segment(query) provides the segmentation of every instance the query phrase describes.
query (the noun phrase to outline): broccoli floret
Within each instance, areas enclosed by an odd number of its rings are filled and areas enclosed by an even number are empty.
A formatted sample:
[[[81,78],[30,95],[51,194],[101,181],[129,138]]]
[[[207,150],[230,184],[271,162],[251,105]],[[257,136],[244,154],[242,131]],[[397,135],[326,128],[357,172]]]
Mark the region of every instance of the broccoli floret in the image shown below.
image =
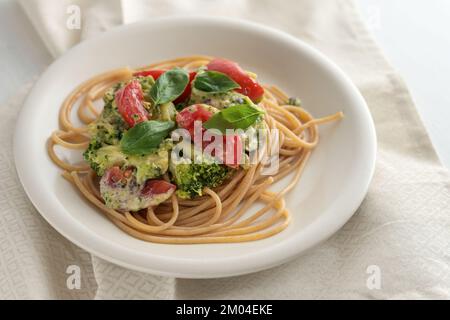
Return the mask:
[[[102,176],[109,167],[116,166],[120,166],[121,168],[134,167],[135,169],[136,180],[138,184],[145,182],[146,180],[158,177],[165,173],[168,169],[169,163],[169,154],[172,147],[172,141],[168,139],[161,143],[160,147],[152,153],[147,155],[127,155],[123,153],[118,145],[109,145],[98,148],[94,145],[90,146],[84,154],[86,162],[88,161],[92,169],[96,172],[98,176]]]
[[[203,195],[203,189],[206,187],[214,188],[220,185],[229,177],[231,170],[229,167],[213,162],[207,161],[202,163],[180,163],[176,164],[172,163],[169,168],[173,179],[177,186],[177,195],[182,198],[187,199]]]
[[[116,105],[114,99],[114,93],[117,88],[117,85],[106,92],[103,98],[104,102],[104,108],[102,112],[97,120],[90,124],[88,129],[92,140],[94,140],[98,143],[110,145],[117,144],[120,140],[124,131],[128,128],[128,126],[119,113]]]
[[[102,176],[107,169],[115,165],[121,166],[125,164],[126,160],[126,156],[121,152],[118,146],[109,145],[97,148],[98,145],[94,145],[91,140],[91,143],[88,148],[84,154],[84,158],[90,165],[92,169],[96,172],[98,176]]]
[[[135,155],[127,157],[126,166],[132,166],[136,168],[136,178],[138,184],[142,183],[148,179],[159,177],[164,174],[168,170],[169,164],[169,155],[171,150],[173,146],[173,142],[169,139],[167,139],[160,144],[159,148],[152,153],[147,155]]]
[[[101,142],[93,138],[90,142],[88,147],[83,154],[83,158],[89,163],[91,167],[95,172],[99,172],[102,171],[99,167],[98,163],[94,160],[97,156],[97,150],[101,148],[102,146]]]
[[[137,80],[140,82],[144,96],[146,101],[151,102],[150,95],[150,91],[155,82],[153,78],[149,76],[147,77],[137,77]]]

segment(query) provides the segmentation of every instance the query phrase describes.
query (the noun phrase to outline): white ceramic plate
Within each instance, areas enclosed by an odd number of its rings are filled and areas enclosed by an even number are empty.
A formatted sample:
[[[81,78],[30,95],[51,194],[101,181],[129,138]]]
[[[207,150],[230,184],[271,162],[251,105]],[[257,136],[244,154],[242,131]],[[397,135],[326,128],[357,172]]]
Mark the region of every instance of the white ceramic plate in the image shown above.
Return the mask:
[[[376,138],[372,119],[360,93],[339,68],[314,49],[290,35],[256,24],[235,20],[200,17],[179,17],[162,19],[122,26],[76,46],[52,64],[36,84],[21,111],[15,135],[15,157],[18,174],[27,194],[42,216],[57,230],[72,242],[98,256],[125,267],[155,274],[191,278],[213,278],[249,273],[275,266],[287,261],[329,237],[349,219],[363,200],[373,173],[376,153]],[[246,69],[257,73],[261,82],[279,85],[291,95],[301,97],[304,106],[316,116],[323,116],[342,110],[345,114],[344,121],[320,127],[321,141],[311,158],[301,181],[287,197],[287,205],[293,215],[292,224],[283,232],[270,238],[254,242],[232,244],[170,245],[148,243],[135,239],[119,230],[98,211],[87,203],[72,186],[60,176],[60,171],[49,159],[45,147],[46,139],[57,126],[58,110],[63,100],[76,85],[97,74],[115,68],[126,66],[135,67],[166,59],[194,54],[202,54],[224,57],[237,61]],[[67,154],[68,160],[81,159],[75,154]]]

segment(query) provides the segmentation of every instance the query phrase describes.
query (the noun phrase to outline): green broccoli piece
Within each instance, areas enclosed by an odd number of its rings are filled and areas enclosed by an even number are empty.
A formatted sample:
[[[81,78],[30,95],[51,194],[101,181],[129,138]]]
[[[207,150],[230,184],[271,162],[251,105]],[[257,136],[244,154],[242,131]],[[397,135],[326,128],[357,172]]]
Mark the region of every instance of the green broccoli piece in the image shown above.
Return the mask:
[[[160,144],[159,148],[150,154],[146,155],[137,155],[127,156],[125,166],[132,166],[136,168],[136,179],[138,184],[145,182],[148,179],[156,178],[161,176],[168,170],[169,164],[169,157],[173,144],[172,140],[167,139]]]
[[[189,199],[194,197],[203,195],[203,189],[206,187],[213,188],[220,185],[229,177],[231,170],[229,167],[214,162],[206,161],[200,164],[194,163],[181,163],[175,164],[171,162],[169,169],[172,175],[173,180],[177,186],[177,194],[180,198]]]
[[[137,80],[140,82],[144,96],[146,101],[151,102],[150,93],[150,91],[155,82],[156,81],[152,78],[154,77],[137,77]]]
[[[98,176],[102,176],[109,167],[116,166],[120,166],[121,168],[134,167],[135,169],[136,180],[138,184],[145,182],[146,180],[158,177],[165,173],[168,169],[169,163],[169,154],[172,147],[172,141],[168,139],[161,143],[160,147],[152,153],[147,155],[127,155],[122,152],[119,145],[109,145],[97,147],[99,145],[90,144],[84,155],[85,160],[89,163],[92,169],[96,172]]]
[[[83,154],[83,158],[88,162],[93,170],[98,173],[102,171],[98,164],[95,160],[97,156],[97,150],[101,148],[102,147],[102,143],[94,138],[90,140],[90,142],[88,147]]]
[[[103,145],[112,145],[117,144],[120,140],[124,131],[128,128],[128,126],[118,111],[117,107],[114,100],[114,95],[117,85],[108,90],[105,94],[103,98],[104,102],[104,108],[98,119],[89,125],[88,130],[91,137],[91,142],[95,139],[95,145],[99,143]]]
[[[121,166],[125,164],[126,160],[126,156],[121,152],[119,146],[110,145],[102,146],[98,147],[98,144],[93,144],[91,140],[90,145],[83,155],[85,160],[89,163],[92,169],[96,172],[98,176],[102,176],[107,169],[115,165]]]

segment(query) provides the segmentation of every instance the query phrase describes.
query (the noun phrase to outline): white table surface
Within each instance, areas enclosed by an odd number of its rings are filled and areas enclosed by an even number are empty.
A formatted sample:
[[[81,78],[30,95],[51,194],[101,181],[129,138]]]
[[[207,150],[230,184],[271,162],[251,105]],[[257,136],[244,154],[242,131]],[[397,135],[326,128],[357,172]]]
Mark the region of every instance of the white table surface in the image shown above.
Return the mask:
[[[402,74],[410,89],[420,114],[443,163],[450,169],[450,37],[448,33],[450,29],[450,0],[357,0],[362,13],[375,38],[394,67]],[[23,84],[38,76],[51,62],[52,58],[19,6],[14,0],[0,0],[0,105],[17,92]]]

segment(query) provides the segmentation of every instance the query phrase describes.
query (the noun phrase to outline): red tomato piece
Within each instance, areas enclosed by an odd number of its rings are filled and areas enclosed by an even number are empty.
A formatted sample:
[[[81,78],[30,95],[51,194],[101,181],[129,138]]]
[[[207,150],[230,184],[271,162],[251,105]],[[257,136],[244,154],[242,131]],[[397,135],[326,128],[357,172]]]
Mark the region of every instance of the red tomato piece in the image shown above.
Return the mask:
[[[242,157],[242,141],[238,135],[223,135],[223,151],[221,155],[212,154],[224,164],[235,168],[241,163]],[[208,120],[213,114],[203,106],[200,104],[196,104],[184,109],[177,114],[176,121],[179,127],[186,129],[190,132],[191,136],[193,136],[194,130],[194,125],[195,121],[201,121],[202,123]],[[203,149],[214,141],[204,141],[202,138],[202,147]],[[207,129],[202,128],[202,133]]]
[[[147,70],[134,73],[133,76],[139,76],[143,77],[152,76],[155,81],[158,77],[166,71],[164,70],[160,70],[154,69],[156,70]]]
[[[141,189],[141,194],[146,196],[150,196],[168,193],[168,192],[176,189],[176,186],[164,180],[147,180],[142,190]]]
[[[210,62],[207,66],[207,70],[217,71],[223,73],[227,75],[237,83],[239,84],[241,88],[235,90],[249,97],[252,101],[257,103],[262,99],[264,92],[263,87],[246,73],[238,64],[232,61],[220,58],[216,58]]]
[[[190,112],[188,109],[190,108],[186,108],[184,109],[176,115],[176,121],[179,127],[187,129],[193,127],[194,119],[193,112]]]
[[[110,168],[105,172],[105,173],[107,184],[111,186],[121,181],[124,176],[122,171],[118,166],[114,166]]]
[[[184,109],[176,115],[176,121],[179,127],[189,130],[189,131],[193,131],[194,127],[194,121],[201,121],[202,123],[208,120],[212,115],[212,113],[200,104],[195,104]]]
[[[148,114],[147,110],[143,107],[143,93],[142,88],[138,80],[132,80],[131,82],[115,93],[115,99],[118,110],[122,117],[127,123],[131,128],[138,123],[148,120]]]

